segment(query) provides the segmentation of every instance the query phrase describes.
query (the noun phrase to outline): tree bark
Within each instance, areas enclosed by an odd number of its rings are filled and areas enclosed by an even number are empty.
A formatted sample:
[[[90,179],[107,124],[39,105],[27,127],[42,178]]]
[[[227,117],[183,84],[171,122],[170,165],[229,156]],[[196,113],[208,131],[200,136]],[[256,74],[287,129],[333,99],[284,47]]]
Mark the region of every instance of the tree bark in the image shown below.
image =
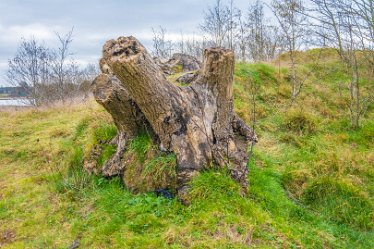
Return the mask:
[[[151,131],[154,140],[158,143],[161,150],[175,153],[177,161],[177,189],[180,199],[185,202],[188,198],[189,181],[201,171],[217,165],[221,167],[227,167],[233,178],[241,184],[244,194],[248,186],[247,176],[248,172],[247,165],[248,157],[246,151],[249,142],[257,142],[256,134],[233,112],[233,83],[234,55],[232,51],[221,48],[206,49],[204,53],[205,61],[202,73],[193,84],[185,87],[179,87],[168,82],[164,74],[145,49],[134,37],[121,37],[116,40],[110,40],[104,45],[103,56],[100,62],[102,74],[94,80],[94,95],[97,101],[111,114],[119,132],[117,153],[104,165],[103,174],[107,176],[119,174],[124,170],[121,161],[121,157],[128,141],[144,129]]]

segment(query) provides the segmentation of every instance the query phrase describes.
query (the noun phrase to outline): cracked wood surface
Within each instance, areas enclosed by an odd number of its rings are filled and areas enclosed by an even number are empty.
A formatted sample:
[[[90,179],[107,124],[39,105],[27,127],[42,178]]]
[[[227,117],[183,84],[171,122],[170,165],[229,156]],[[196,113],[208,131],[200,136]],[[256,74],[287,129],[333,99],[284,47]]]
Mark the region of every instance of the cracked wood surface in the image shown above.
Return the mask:
[[[175,153],[177,162],[177,178],[178,194],[181,200],[187,202],[189,183],[193,177],[201,171],[216,165],[228,168],[233,178],[240,183],[244,193],[248,187],[247,178],[248,171],[247,166],[248,157],[246,151],[249,142],[256,142],[257,138],[253,131],[233,112],[233,87],[234,53],[229,50],[221,48],[214,48],[206,49],[204,53],[205,58],[202,74],[189,86],[179,87],[169,82],[160,68],[136,38],[129,36],[106,42],[103,49],[103,56],[100,62],[102,73],[94,80],[94,95],[97,101],[111,114],[119,132],[117,152],[104,166],[103,174],[107,176],[119,174],[124,169],[121,160],[121,155],[126,148],[127,141],[137,135],[140,131],[145,129],[151,132],[154,140],[162,150]]]

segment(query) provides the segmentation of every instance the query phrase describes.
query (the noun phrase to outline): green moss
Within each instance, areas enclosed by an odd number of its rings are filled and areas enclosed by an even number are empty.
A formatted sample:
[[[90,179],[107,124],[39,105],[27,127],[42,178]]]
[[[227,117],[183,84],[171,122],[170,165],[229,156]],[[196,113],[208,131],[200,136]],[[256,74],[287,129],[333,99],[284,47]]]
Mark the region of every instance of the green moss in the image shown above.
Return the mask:
[[[153,191],[159,189],[168,189],[173,192],[176,187],[176,156],[172,153],[167,153],[159,151],[158,146],[153,144],[151,137],[146,133],[140,134],[131,141],[128,147],[129,148],[125,153],[123,157],[126,158],[125,165],[126,169],[123,176],[125,182],[128,189],[135,193]]]
[[[183,65],[181,64],[177,64],[179,65],[175,65],[175,66],[171,68],[172,71],[176,73],[181,73],[183,70]]]
[[[161,182],[159,183],[165,182],[170,179],[167,178],[169,177],[174,178],[175,180],[176,174],[176,158],[174,154],[164,154],[166,155],[161,154],[153,158],[144,164],[143,177],[151,176],[154,182]]]
[[[102,152],[101,152],[100,156],[97,161],[99,166],[103,166],[106,161],[112,157],[116,151],[116,146],[114,145],[108,144],[110,145],[106,144],[102,146],[103,148]]]

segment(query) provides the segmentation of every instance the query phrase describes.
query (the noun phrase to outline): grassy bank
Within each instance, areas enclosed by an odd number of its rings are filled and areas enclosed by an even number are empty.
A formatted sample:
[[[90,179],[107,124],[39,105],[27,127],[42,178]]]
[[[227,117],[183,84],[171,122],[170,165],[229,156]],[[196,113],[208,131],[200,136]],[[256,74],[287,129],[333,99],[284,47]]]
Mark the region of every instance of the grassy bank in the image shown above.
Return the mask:
[[[256,101],[256,130],[260,138],[250,162],[250,189],[247,197],[240,197],[238,185],[228,177],[226,171],[202,173],[192,184],[192,205],[187,208],[175,200],[158,197],[153,193],[135,195],[124,189],[119,179],[108,180],[86,174],[82,169],[83,161],[98,141],[109,140],[117,133],[108,114],[93,101],[72,107],[59,107],[42,110],[4,111],[0,114],[0,248],[67,248],[74,243],[80,243],[80,248],[324,248],[374,248],[373,217],[374,175],[374,120],[373,107],[369,108],[362,120],[361,128],[354,130],[350,128],[347,104],[349,90],[339,87],[349,79],[335,56],[327,51],[323,61],[318,63],[313,58],[317,56],[315,50],[300,54],[299,74],[305,78],[304,87],[296,102],[290,107],[290,87],[286,68],[278,68],[278,61],[273,64],[236,64],[234,92],[236,112],[251,124],[253,120],[251,100],[254,94]],[[361,86],[364,92],[371,91],[374,82],[363,77]],[[113,148],[106,147],[98,163],[102,164],[113,152]],[[132,148],[145,150],[147,139],[138,139]],[[287,64],[286,58],[282,58],[281,65]]]

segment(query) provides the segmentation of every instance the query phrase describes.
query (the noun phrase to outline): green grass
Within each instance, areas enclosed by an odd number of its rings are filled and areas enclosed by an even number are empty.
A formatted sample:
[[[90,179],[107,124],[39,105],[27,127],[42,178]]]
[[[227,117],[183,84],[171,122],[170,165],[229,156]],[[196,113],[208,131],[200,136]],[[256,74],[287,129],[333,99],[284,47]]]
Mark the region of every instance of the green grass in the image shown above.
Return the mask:
[[[318,212],[323,214],[338,223],[363,229],[364,230],[369,230],[373,228],[373,207],[369,198],[362,193],[359,188],[355,187],[352,183],[343,181],[335,178],[326,176],[328,177],[320,178],[312,182],[305,191],[303,198],[305,202]]]
[[[337,88],[347,78],[333,51],[326,50],[322,66],[314,62],[320,51],[314,50],[299,55],[300,76],[313,69],[313,75],[307,77],[303,88],[294,105],[290,108],[290,83],[287,78],[287,69],[268,64],[237,64],[234,79],[235,109],[248,123],[252,123],[251,84],[255,84],[256,94],[256,130],[260,138],[249,164],[249,176],[250,188],[247,196],[241,196],[239,187],[224,170],[202,172],[191,184],[191,206],[185,207],[176,200],[158,197],[151,191],[140,194],[133,194],[125,188],[119,178],[107,179],[87,174],[83,169],[84,160],[98,144],[104,148],[97,164],[102,165],[115,152],[115,147],[108,144],[116,134],[116,129],[106,111],[93,102],[69,108],[64,107],[41,110],[26,110],[13,113],[7,111],[0,113],[0,231],[0,248],[68,248],[76,238],[80,240],[81,248],[374,248],[373,216],[374,176],[373,161],[374,118],[372,105],[363,118],[361,128],[354,130],[350,127],[346,103],[348,92]],[[175,166],[175,155],[158,153],[147,134],[143,134],[131,141],[128,152],[132,159],[133,180],[142,181],[151,189],[156,181],[169,181]],[[370,84],[363,83],[363,90],[370,90]],[[3,234],[15,235],[5,241]],[[281,60],[281,65],[286,63],[286,57]]]
[[[141,134],[131,141],[129,148],[131,151],[135,152],[141,163],[144,163],[145,158],[147,153],[150,149],[152,145],[152,142],[150,136],[146,133],[142,133],[144,134]]]
[[[159,151],[158,146],[154,144],[150,136],[146,133],[142,133],[130,141],[128,148],[124,155],[127,160],[125,165],[126,169],[122,177],[127,186],[131,191],[136,193],[141,192],[148,192],[160,189],[169,189],[172,193],[176,187],[176,156],[172,153],[167,153]]]

